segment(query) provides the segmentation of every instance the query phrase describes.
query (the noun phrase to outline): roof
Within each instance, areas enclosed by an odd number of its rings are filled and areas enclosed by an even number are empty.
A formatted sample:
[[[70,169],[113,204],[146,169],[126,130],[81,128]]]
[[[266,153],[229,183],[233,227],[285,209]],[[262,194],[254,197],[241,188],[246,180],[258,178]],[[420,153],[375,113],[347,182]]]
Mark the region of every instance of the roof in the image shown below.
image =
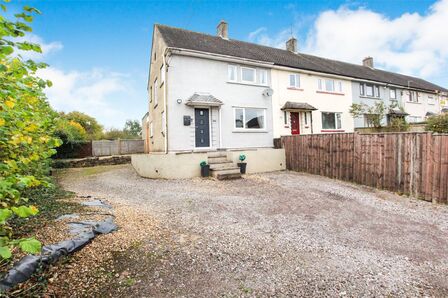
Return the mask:
[[[304,110],[308,111],[317,110],[316,108],[307,103],[297,102],[293,102],[287,101],[281,109],[282,110]]]
[[[425,116],[428,116],[426,117],[437,115],[436,113],[428,111]]]
[[[293,53],[289,51],[236,40],[230,39],[224,39],[220,37],[162,25],[156,25],[163,39],[168,47],[192,50],[260,61],[276,65],[324,73],[349,77],[357,79],[374,81],[406,87],[421,89],[433,92],[437,90],[447,92],[448,90],[442,87],[419,78],[367,67],[362,65],[353,64],[301,53]]]
[[[210,106],[219,106],[223,104],[224,103],[212,95],[207,93],[194,93],[193,95],[188,98],[185,104],[188,105],[193,106],[197,105]]]
[[[388,114],[389,115],[401,116],[405,116],[409,115],[409,114],[399,109],[391,109]]]

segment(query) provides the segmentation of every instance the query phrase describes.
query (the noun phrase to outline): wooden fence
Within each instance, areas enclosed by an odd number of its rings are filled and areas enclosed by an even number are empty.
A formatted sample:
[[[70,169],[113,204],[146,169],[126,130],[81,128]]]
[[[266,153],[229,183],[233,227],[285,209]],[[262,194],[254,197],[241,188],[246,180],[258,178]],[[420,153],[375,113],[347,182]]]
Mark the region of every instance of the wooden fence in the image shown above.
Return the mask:
[[[119,140],[96,140],[92,141],[92,156],[101,156],[122,155],[129,154],[144,153],[144,140],[140,139],[134,140],[130,139],[126,140],[117,139]]]
[[[429,201],[447,203],[448,195],[448,135],[425,133],[389,133],[367,134],[352,133],[336,134],[307,135],[282,137],[282,145],[285,149],[287,169],[305,172],[353,182],[378,188],[406,194]]]

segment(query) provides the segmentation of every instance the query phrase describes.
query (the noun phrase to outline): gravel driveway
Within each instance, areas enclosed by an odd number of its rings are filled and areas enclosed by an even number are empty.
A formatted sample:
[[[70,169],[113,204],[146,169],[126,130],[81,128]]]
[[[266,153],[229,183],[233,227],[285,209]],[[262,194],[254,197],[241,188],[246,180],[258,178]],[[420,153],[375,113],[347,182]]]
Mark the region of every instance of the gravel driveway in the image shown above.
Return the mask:
[[[220,181],[198,179],[182,180],[154,180],[139,178],[130,165],[111,168],[104,172],[87,176],[66,175],[62,182],[66,189],[85,195],[103,197],[113,204],[127,205],[155,219],[159,224],[163,236],[156,241],[148,237],[131,257],[118,259],[116,266],[132,272],[139,281],[130,287],[123,296],[226,296],[423,296],[448,297],[448,207],[402,197],[390,193],[322,177],[286,171],[257,175],[248,175],[244,180]]]

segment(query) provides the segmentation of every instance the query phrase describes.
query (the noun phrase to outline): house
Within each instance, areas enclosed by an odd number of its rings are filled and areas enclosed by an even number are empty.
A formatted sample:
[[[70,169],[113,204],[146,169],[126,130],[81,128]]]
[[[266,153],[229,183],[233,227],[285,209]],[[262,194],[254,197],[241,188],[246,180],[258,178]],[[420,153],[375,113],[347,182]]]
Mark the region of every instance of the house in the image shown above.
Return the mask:
[[[162,163],[176,167],[177,176],[188,177],[194,164],[194,175],[198,175],[197,163],[202,159],[220,161],[230,170],[235,170],[231,162],[235,162],[241,152],[250,155],[260,168],[251,167],[249,171],[263,171],[284,168],[284,157],[273,149],[273,139],[283,135],[346,132],[353,132],[354,128],[365,124],[363,119],[353,119],[349,111],[353,102],[372,104],[378,100],[389,101],[396,100],[408,115],[409,119],[433,113],[440,113],[442,96],[447,90],[420,79],[375,69],[371,58],[362,65],[352,64],[300,53],[294,37],[287,41],[286,50],[229,39],[227,22],[221,21],[217,27],[217,35],[210,35],[162,25],[155,25],[153,31],[149,78],[147,87],[149,109],[143,120],[145,147],[151,157],[138,157],[147,161],[140,169],[151,168],[151,172],[144,175],[153,177],[170,175],[160,173],[170,167],[158,165],[161,160],[170,159]],[[424,109],[413,107],[424,98],[427,103]],[[188,161],[192,167],[182,168]],[[414,103],[414,95],[418,102]]]

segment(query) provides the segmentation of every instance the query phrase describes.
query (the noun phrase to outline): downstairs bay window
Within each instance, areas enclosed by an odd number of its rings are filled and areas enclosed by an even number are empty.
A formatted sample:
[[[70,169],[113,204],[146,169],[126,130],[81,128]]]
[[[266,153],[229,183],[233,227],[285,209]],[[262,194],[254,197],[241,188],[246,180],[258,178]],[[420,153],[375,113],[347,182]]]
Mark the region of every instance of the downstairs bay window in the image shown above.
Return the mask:
[[[327,112],[322,112],[322,129],[325,130],[338,130],[342,128],[341,121],[341,113]]]
[[[264,130],[266,126],[266,109],[260,108],[234,108],[234,129],[239,130]]]

